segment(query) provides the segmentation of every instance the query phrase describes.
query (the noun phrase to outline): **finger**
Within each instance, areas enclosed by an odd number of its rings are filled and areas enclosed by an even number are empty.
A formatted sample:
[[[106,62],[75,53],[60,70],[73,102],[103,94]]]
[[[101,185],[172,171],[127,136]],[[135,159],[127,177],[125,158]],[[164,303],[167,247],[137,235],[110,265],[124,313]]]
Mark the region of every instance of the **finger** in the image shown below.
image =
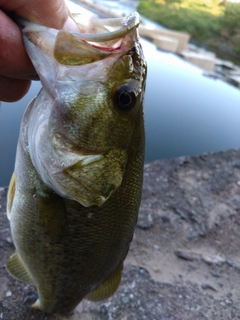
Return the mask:
[[[19,100],[27,93],[29,89],[31,84],[31,80],[23,80],[8,78],[0,75],[0,101],[10,102],[14,102]]]
[[[21,33],[18,27],[5,13],[0,10],[0,49],[0,74],[7,77],[22,79],[36,79],[37,75],[35,70],[25,50],[22,39]]]
[[[68,16],[68,10],[66,4],[64,0],[14,0],[8,1],[4,0],[0,0],[0,7],[8,11],[14,12],[18,15],[30,21],[50,27],[58,29],[62,28]]]

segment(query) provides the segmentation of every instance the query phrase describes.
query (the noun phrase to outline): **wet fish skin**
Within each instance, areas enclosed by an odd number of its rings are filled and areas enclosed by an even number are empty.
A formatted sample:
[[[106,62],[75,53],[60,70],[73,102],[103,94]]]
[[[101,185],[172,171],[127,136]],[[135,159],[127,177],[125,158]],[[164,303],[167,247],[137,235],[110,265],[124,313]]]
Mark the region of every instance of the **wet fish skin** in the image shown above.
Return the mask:
[[[34,284],[37,288],[39,298],[33,306],[47,312],[62,315],[69,315],[83,298],[98,300],[107,298],[116,290],[121,278],[122,266],[131,242],[140,204],[144,155],[144,128],[142,107],[146,76],[146,65],[135,27],[122,37],[120,47],[113,49],[113,43],[115,39],[111,39],[108,50],[75,38],[73,43],[80,42],[79,53],[90,48],[95,50],[93,62],[76,65],[76,52],[68,54],[68,64],[62,65],[61,52],[54,58],[55,47],[51,46],[52,39],[56,39],[57,31],[53,30],[46,36],[49,30],[45,27],[28,25],[25,32],[25,42],[30,57],[39,73],[43,88],[38,95],[29,105],[23,117],[17,151],[15,169],[9,188],[8,199],[8,213],[16,252],[10,259],[7,265],[10,272],[19,279]],[[69,40],[73,36],[69,33]],[[104,45],[108,45],[108,39]]]

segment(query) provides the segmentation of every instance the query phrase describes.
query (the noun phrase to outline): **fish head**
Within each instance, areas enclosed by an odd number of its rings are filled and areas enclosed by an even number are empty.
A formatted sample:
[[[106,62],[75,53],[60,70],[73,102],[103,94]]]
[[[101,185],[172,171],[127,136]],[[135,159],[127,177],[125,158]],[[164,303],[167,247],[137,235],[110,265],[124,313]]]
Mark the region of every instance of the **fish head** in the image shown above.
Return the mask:
[[[60,195],[77,201],[85,206],[102,205],[121,185],[129,158],[129,154],[133,152],[132,137],[136,126],[143,121],[143,112],[142,107],[146,76],[146,65],[138,35],[137,28],[140,19],[136,13],[122,19],[110,19],[104,20],[94,19],[86,27],[74,20],[74,28],[68,20],[68,27],[75,31],[63,29],[59,31],[43,27],[40,31],[26,26],[24,31],[26,47],[43,85],[43,93],[36,99],[35,104],[40,103],[35,109],[45,108],[49,110],[43,122],[39,122],[39,111],[34,111],[32,123],[29,130],[30,144],[30,153],[36,169],[44,182]]]

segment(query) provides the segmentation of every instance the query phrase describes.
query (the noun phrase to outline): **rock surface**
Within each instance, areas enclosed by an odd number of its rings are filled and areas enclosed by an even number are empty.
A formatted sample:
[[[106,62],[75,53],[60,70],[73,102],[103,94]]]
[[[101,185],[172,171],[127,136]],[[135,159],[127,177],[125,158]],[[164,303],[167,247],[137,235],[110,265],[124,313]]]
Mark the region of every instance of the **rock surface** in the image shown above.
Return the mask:
[[[240,319],[240,210],[240,150],[228,150],[230,151],[202,155],[198,157],[183,157],[169,160],[157,161],[145,165],[142,201],[138,222],[130,251],[125,263],[125,267],[121,284],[116,294],[108,300],[98,303],[91,303],[84,300],[78,307],[70,320],[109,320],[113,319],[122,320],[230,320]],[[6,271],[5,262],[14,249],[6,216],[6,189],[0,188],[0,313],[0,319],[11,320],[52,320],[60,318],[27,309],[23,304],[24,296],[28,293],[34,291],[33,287],[24,284],[12,278]]]

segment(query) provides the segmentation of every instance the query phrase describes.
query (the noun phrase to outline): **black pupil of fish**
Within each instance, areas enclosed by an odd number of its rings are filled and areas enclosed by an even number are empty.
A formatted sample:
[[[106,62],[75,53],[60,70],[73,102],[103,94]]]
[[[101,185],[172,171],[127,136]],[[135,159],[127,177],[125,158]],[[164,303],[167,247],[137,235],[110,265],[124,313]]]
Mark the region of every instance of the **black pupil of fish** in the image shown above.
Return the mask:
[[[129,89],[126,85],[122,85],[124,86],[119,87],[116,92],[115,95],[115,102],[117,105],[119,109],[127,111],[132,109],[135,105],[136,101],[136,97],[134,93],[135,92],[129,91]]]
[[[124,92],[120,93],[119,99],[119,103],[124,106],[129,106],[131,103],[132,99],[129,93],[127,92]]]

